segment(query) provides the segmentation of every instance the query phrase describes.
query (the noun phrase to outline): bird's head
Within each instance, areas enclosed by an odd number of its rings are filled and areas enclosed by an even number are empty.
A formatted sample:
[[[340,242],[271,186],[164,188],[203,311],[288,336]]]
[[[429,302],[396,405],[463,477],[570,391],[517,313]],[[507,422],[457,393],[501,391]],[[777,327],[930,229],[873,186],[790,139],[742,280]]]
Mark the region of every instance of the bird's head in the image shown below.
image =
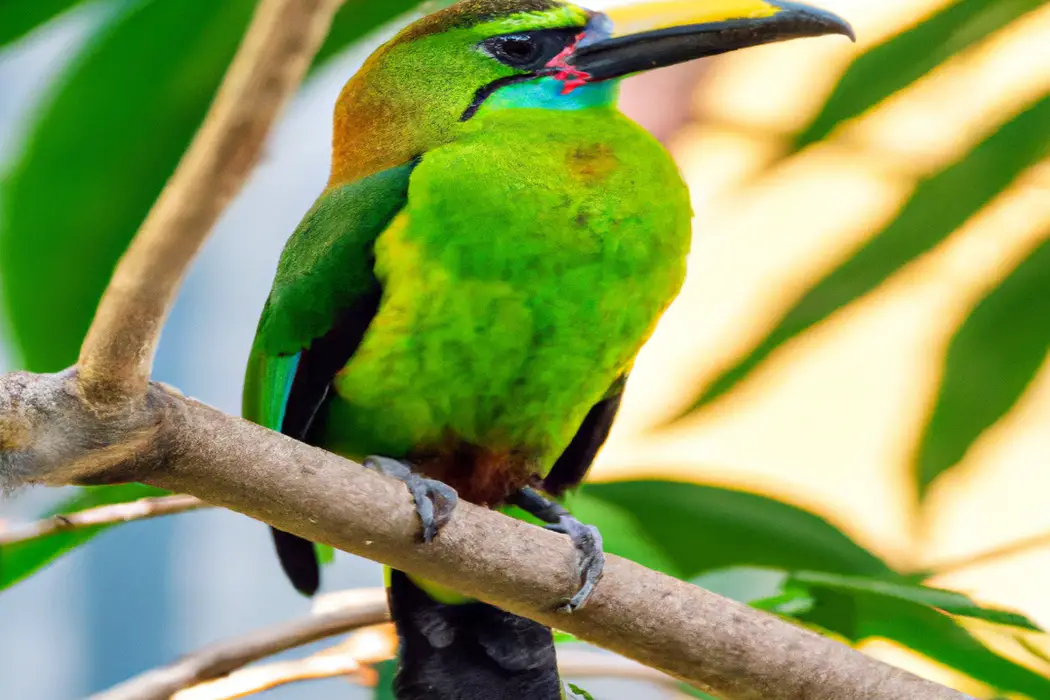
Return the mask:
[[[760,44],[828,34],[853,35],[847,22],[830,13],[785,0],[662,0],[619,9],[607,15],[559,0],[463,0],[413,23],[379,49],[345,85],[335,109],[331,185],[345,183],[406,162],[456,137],[457,128],[484,110],[510,107],[558,110],[613,106],[616,80],[627,75]]]

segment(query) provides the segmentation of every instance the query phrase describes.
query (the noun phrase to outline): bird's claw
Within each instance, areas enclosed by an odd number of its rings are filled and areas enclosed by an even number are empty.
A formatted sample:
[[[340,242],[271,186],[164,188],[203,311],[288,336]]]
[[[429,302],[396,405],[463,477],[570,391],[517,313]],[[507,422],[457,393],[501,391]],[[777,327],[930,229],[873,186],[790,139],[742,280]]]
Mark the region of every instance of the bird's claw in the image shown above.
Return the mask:
[[[511,502],[547,524],[545,529],[569,536],[577,554],[577,573],[581,582],[581,586],[568,602],[557,609],[561,612],[572,613],[587,603],[603,573],[605,560],[601,534],[595,526],[584,524],[574,517],[560,504],[531,487],[527,487],[522,489],[512,497]]]
[[[414,501],[416,510],[422,525],[422,538],[424,542],[431,542],[451,518],[458,500],[458,494],[453,488],[438,480],[426,478],[414,472],[411,466],[399,460],[378,456],[371,456],[364,460],[364,466],[401,481],[409,491]]]
[[[569,536],[577,553],[577,572],[582,585],[569,601],[559,608],[559,612],[572,613],[587,603],[603,573],[605,560],[601,534],[597,527],[582,523],[570,514],[561,515],[557,524],[546,525],[546,529]]]

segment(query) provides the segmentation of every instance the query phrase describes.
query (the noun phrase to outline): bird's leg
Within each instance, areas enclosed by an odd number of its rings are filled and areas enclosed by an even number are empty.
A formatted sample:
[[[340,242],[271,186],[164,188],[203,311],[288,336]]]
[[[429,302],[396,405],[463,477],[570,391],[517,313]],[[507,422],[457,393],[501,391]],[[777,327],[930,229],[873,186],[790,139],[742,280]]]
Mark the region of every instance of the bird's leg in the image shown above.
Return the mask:
[[[602,574],[605,562],[602,540],[599,530],[594,526],[584,524],[578,520],[561,505],[543,495],[535,489],[526,487],[517,492],[510,502],[546,523],[546,529],[569,536],[577,552],[578,557],[577,569],[581,582],[581,587],[569,601],[558,610],[570,613],[586,604]]]
[[[422,524],[422,536],[424,542],[430,542],[450,519],[458,500],[457,492],[442,481],[426,478],[413,471],[411,465],[396,459],[379,456],[370,456],[362,462],[364,466],[396,479],[405,484],[413,498],[418,516]]]

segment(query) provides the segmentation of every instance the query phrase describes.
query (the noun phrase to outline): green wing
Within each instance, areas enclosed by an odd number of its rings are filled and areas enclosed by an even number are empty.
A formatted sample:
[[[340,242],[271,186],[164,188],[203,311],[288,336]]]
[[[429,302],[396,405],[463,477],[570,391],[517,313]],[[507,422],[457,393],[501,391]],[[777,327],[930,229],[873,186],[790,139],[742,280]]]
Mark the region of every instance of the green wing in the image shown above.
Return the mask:
[[[304,440],[314,417],[324,399],[333,378],[355,352],[378,308],[381,291],[374,272],[374,241],[404,205],[413,164],[407,164],[346,185],[325,190],[289,240],[280,260],[271,293],[263,310],[247,366],[242,411],[247,420]],[[281,565],[297,590],[309,596],[316,592],[320,583],[318,557],[312,542],[275,529],[271,530]]]
[[[352,355],[374,315],[380,292],[373,268],[375,240],[404,205],[413,164],[406,164],[347,185],[326,190],[301,222],[284,249],[271,292],[262,313],[248,363],[244,388],[242,412],[245,419],[300,439],[304,437],[306,429],[331,380]]]

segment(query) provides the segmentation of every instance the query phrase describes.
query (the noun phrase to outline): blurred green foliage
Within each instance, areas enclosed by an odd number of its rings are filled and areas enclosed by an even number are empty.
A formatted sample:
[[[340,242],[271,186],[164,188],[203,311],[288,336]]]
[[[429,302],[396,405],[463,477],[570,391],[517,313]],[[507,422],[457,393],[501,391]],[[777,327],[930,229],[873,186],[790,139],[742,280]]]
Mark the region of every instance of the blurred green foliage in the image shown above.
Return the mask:
[[[883,285],[890,277],[944,241],[1031,168],[1050,157],[1050,95],[1045,94],[998,127],[955,162],[921,180],[909,200],[894,219],[839,266],[809,288],[774,325],[770,331],[708,385],[685,415],[697,414],[752,375],[777,349]],[[983,432],[1012,409],[1050,352],[1044,301],[1031,295],[1042,255],[1038,251],[981,304],[954,339],[936,409],[916,450],[915,486],[921,498],[938,476],[958,463]],[[962,49],[969,47],[1043,4],[1036,0],[960,0],[909,30],[860,55],[845,74],[817,118],[796,137],[796,150],[829,136],[835,128],[905,88]]]
[[[374,700],[397,700],[394,696],[392,687],[394,678],[396,671],[396,662],[392,661],[382,661],[374,667],[378,673],[378,677],[373,696]]]
[[[5,315],[24,369],[43,372],[55,371],[72,364],[114,266],[177,165],[204,116],[252,14],[256,0],[187,3],[182,0],[142,0],[120,4],[74,64],[35,121],[25,147],[25,153],[10,174],[2,194],[4,225],[0,232],[0,278]],[[372,3],[355,0],[342,9],[318,58],[330,57],[417,3],[400,0]],[[36,17],[43,21],[52,16],[38,7]]]
[[[0,48],[21,38],[36,28],[78,5],[82,4],[82,0],[5,0],[0,6]]]
[[[87,542],[109,526],[93,527],[59,531],[50,535],[0,547],[0,591],[24,579],[63,554]],[[97,507],[164,495],[166,491],[139,484],[128,484],[114,487],[92,487],[80,489],[79,493],[48,512],[41,514],[41,518],[83,511]]]
[[[675,567],[667,573],[679,573],[682,578],[691,578],[704,571],[732,566],[746,565],[791,569],[809,569],[846,574],[867,575],[892,579],[897,577],[887,565],[819,516],[783,502],[742,491],[683,482],[651,480],[588,484],[581,490],[583,496],[612,504],[635,519],[638,527],[649,540],[656,543]],[[569,497],[568,506],[582,519],[585,511],[577,507],[577,497]]]
[[[837,85],[820,112],[795,139],[796,151],[826,138],[839,125],[870,110],[884,100],[918,80],[958,53],[974,45],[1015,20],[1043,5],[1045,0],[959,0],[928,19],[897,35],[859,56]]]
[[[200,123],[251,15],[253,0],[193,4],[178,0],[123,0],[107,3],[103,22],[34,121],[23,154],[4,185],[0,259],[4,313],[23,367],[52,372],[71,364],[111,270],[179,160]],[[998,689],[1035,698],[1050,698],[1050,680],[990,650],[960,623],[969,617],[1032,634],[1033,623],[1014,613],[986,608],[958,593],[925,587],[916,575],[895,570],[816,513],[763,496],[701,484],[651,480],[587,485],[568,499],[576,515],[602,529],[608,550],[741,601],[854,641],[888,638]],[[1050,96],[1043,97],[1020,111],[954,163],[924,179],[893,221],[799,298],[772,330],[700,395],[691,411],[701,411],[756,370],[776,349],[877,288],[900,269],[945,240],[1032,165],[1050,156]],[[916,451],[916,488],[919,493],[961,460],[973,443],[1015,405],[1046,358],[1050,340],[1050,243],[1042,244],[979,303],[959,329],[948,350],[940,393]],[[820,141],[845,122],[864,113],[963,51],[1043,4],[1038,0],[957,0],[918,25],[858,56],[813,121],[794,137],[796,150]],[[13,585],[98,533],[99,529],[57,533],[0,549],[0,589]],[[416,6],[416,0],[348,0],[316,62],[329,59],[379,25]],[[0,5],[0,47],[80,3],[73,0],[8,0]],[[55,512],[72,512],[160,493],[138,484],[82,490]],[[389,698],[393,664],[383,663],[376,698]]]
[[[1010,612],[981,607],[962,594],[908,583],[808,571],[788,571],[769,568],[732,567],[707,573],[693,580],[698,585],[746,604],[781,614],[856,643],[871,639],[890,639],[930,658],[957,669],[1003,692],[1023,693],[1033,698],[1050,697],[1050,680],[1026,667],[997,655],[986,647],[961,625],[957,618],[973,618],[1023,630],[1038,630],[1030,620]],[[781,611],[771,605],[776,600]]]
[[[25,155],[15,167],[3,192],[5,225],[0,232],[0,274],[7,315],[24,367],[33,371],[54,371],[72,364],[114,266],[174,169],[201,121],[250,16],[254,0],[231,0],[220,3],[186,3],[176,0],[134,3],[107,23],[76,62],[36,120],[27,139]]]
[[[1050,230],[1046,240],[1005,280],[978,303],[951,341],[946,358],[942,387],[922,440],[918,464],[919,486],[922,492],[941,474],[959,462],[973,443],[1016,404],[1045,360],[1050,342],[1050,285]]]
[[[710,385],[696,403],[693,410],[701,408],[729,391],[748,376],[780,346],[825,320],[840,309],[874,290],[896,272],[943,241],[1012,183],[1024,171],[1050,155],[1050,95],[1006,123],[957,162],[921,182],[896,218],[867,242],[851,257],[806,292],[759,344]]]

